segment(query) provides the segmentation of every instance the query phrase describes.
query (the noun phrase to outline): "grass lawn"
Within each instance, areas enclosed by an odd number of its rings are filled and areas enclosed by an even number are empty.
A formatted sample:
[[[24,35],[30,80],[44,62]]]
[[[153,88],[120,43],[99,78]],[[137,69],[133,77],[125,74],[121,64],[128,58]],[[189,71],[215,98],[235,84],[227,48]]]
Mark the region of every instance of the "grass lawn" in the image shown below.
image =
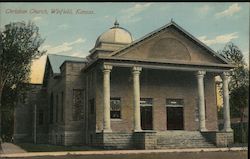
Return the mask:
[[[21,146],[20,147],[28,152],[48,152],[65,151],[84,151],[97,150],[101,150],[100,148],[84,146],[61,146],[55,145],[41,144],[25,143],[20,143],[15,145]]]

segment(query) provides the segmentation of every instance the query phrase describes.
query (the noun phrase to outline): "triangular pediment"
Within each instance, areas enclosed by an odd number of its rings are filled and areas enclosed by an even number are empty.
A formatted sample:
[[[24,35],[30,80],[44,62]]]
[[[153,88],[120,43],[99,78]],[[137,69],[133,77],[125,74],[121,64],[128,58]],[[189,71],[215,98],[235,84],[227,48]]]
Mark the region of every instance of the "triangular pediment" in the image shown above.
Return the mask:
[[[175,23],[171,21],[171,23],[161,28],[160,28],[153,32],[134,42],[130,45],[122,49],[117,51],[112,54],[113,57],[117,57],[133,59],[139,59],[137,58],[151,60],[149,59],[156,60],[158,59],[163,60],[183,61],[187,62],[188,61],[198,63],[206,63],[225,64],[229,64],[224,58],[220,56],[204,44],[195,38],[190,34],[181,28]]]

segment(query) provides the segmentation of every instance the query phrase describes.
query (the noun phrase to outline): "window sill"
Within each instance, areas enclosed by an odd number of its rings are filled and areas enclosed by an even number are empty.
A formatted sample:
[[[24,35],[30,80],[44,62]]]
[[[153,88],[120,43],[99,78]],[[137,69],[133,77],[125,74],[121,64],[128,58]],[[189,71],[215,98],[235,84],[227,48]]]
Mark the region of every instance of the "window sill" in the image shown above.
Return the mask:
[[[121,121],[122,121],[122,119],[111,119],[111,121],[118,121],[116,122]]]

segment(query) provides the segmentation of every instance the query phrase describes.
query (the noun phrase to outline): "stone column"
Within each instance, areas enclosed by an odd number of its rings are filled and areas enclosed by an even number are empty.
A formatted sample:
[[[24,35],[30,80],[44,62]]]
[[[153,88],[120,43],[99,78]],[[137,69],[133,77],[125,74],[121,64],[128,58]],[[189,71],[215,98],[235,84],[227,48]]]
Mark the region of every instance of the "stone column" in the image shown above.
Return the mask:
[[[228,132],[232,131],[231,127],[230,116],[230,112],[229,97],[228,83],[228,79],[229,75],[227,72],[225,72],[222,74],[223,86],[223,103],[224,119],[224,128],[223,130],[227,132]]]
[[[103,114],[103,132],[111,132],[112,130],[111,131],[110,116],[110,73],[112,69],[112,66],[110,65],[103,65],[103,107],[104,105]]]
[[[136,66],[132,68],[133,80],[133,98],[134,114],[134,130],[135,132],[142,131],[141,128],[141,123],[140,106],[140,78],[139,76],[142,69],[141,67],[136,67]]]
[[[201,131],[205,131],[207,130],[205,124],[205,106],[204,89],[204,76],[206,72],[204,71],[198,71],[197,74],[198,91],[198,96],[199,112],[199,130]]]

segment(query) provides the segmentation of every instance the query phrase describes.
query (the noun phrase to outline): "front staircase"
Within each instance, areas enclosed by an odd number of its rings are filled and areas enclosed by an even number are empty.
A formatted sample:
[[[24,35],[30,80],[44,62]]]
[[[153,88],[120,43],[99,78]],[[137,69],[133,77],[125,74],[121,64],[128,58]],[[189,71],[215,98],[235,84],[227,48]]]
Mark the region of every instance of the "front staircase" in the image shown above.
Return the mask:
[[[156,134],[157,140],[157,149],[176,148],[203,148],[214,147],[216,146],[212,143],[206,140],[199,131],[167,131],[163,132],[159,132]]]

